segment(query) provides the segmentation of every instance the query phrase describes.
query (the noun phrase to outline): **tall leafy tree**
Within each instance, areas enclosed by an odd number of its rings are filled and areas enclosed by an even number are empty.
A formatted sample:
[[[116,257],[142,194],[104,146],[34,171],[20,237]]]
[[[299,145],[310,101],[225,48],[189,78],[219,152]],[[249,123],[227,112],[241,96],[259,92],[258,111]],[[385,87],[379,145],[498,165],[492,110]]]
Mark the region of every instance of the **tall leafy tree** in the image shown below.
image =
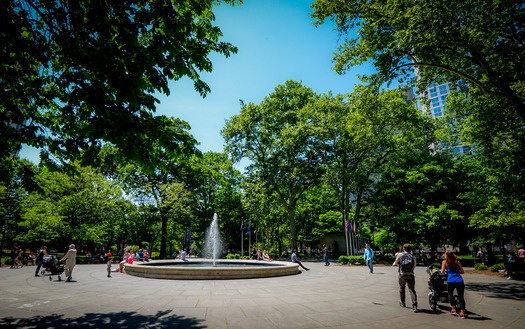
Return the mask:
[[[192,192],[192,196],[194,200],[196,218],[192,224],[194,240],[200,243],[204,241],[206,231],[213,217],[214,213],[217,213],[219,218],[219,224],[224,240],[226,248],[233,248],[239,245],[238,236],[242,213],[241,196],[241,184],[243,179],[239,171],[234,168],[232,162],[225,153],[207,152],[199,156],[193,156],[190,162],[190,169],[186,182],[187,186]]]
[[[220,3],[242,3],[236,0],[156,1],[125,0],[119,1],[38,1],[10,0],[1,3],[2,21],[0,28],[1,59],[0,72],[0,125],[2,133],[0,155],[4,156],[10,151],[18,151],[23,143],[38,147],[67,159],[81,154],[88,160],[95,156],[104,143],[116,145],[128,159],[145,164],[149,161],[143,155],[157,143],[170,150],[188,142],[188,136],[173,129],[172,119],[154,115],[157,91],[169,95],[168,81],[187,77],[193,81],[195,88],[204,97],[211,89],[200,77],[200,72],[213,70],[209,55],[214,52],[229,56],[237,51],[236,47],[220,40],[223,32],[214,24],[213,6]]]
[[[337,196],[339,211],[346,216],[352,216],[351,221],[362,222],[362,208],[373,191],[373,184],[379,179],[384,165],[390,161],[396,153],[408,148],[427,148],[432,137],[432,125],[417,109],[414,103],[406,99],[406,93],[402,90],[393,90],[378,92],[372,88],[358,85],[353,93],[345,96],[324,95],[306,111],[303,120],[305,124],[304,129],[309,132],[316,146],[315,150],[319,155],[326,170],[324,177]],[[342,222],[340,228],[345,227]]]
[[[482,165],[486,171],[485,194],[489,194],[473,221],[474,225],[487,223],[483,217],[490,215],[490,224],[523,227],[525,220],[523,203],[525,155],[523,128],[525,121],[525,63],[523,59],[525,39],[525,12],[522,2],[513,0],[459,1],[448,3],[444,6],[442,1],[378,1],[360,0],[342,1],[316,0],[312,6],[316,24],[321,24],[327,19],[333,19],[344,41],[334,58],[336,71],[343,73],[360,64],[369,61],[375,66],[377,72],[366,79],[374,84],[397,79],[410,85],[415,84],[423,91],[432,82],[446,81],[455,83],[460,95],[459,99],[447,101],[447,110],[453,110],[453,120],[462,119],[454,124],[455,134],[461,131],[460,140],[476,146],[476,157],[482,158]]]
[[[38,190],[38,186],[34,180],[38,173],[38,168],[33,164],[26,160],[20,160],[17,155],[11,155],[4,157],[0,157],[0,243],[1,241],[0,252],[0,256],[4,246],[9,245],[15,240],[17,235],[22,231],[18,224],[21,220],[21,216],[23,212],[23,205],[28,194],[32,193]]]
[[[166,153],[164,149],[156,146],[150,154],[151,159],[148,165],[138,166],[131,163],[118,163],[112,170],[113,175],[123,182],[125,190],[141,207],[147,216],[157,214],[158,234],[160,242],[160,257],[164,259],[167,255],[168,241],[188,228],[191,217],[191,212],[188,208],[192,200],[191,194],[185,184],[185,179],[191,155],[190,153],[181,153],[172,156]],[[119,152],[113,148],[106,147],[104,159],[109,166],[115,164],[111,160],[113,156],[118,157]],[[175,209],[181,210],[177,215]],[[153,212],[149,207],[155,208]],[[172,229],[176,226],[176,230]]]
[[[472,237],[474,232],[466,219],[472,212],[472,208],[466,201],[464,194],[468,192],[469,180],[468,176],[461,161],[444,153],[432,153],[428,151],[399,152],[386,167],[375,187],[376,191],[373,198],[370,214],[374,223],[391,234],[388,240],[402,244],[408,241],[426,243],[434,252],[439,245],[449,244],[466,246],[468,240]]]
[[[522,1],[506,0],[491,0],[483,1],[471,0],[450,2],[445,5],[439,0],[424,1],[410,0],[400,1],[390,0],[384,1],[356,0],[344,1],[316,0],[312,5],[314,10],[312,15],[316,20],[316,24],[321,24],[327,19],[333,19],[344,41],[334,58],[336,71],[342,73],[349,70],[353,66],[370,61],[378,71],[370,77],[373,82],[390,81],[395,78],[414,78],[414,69],[418,70],[418,85],[423,88],[436,79],[445,78],[449,81],[464,81],[474,88],[509,105],[516,114],[525,119],[524,87],[525,65],[523,58],[523,48],[525,32],[525,14]]]
[[[56,246],[64,246],[72,242],[86,247],[95,246],[108,246],[116,242],[113,233],[113,228],[128,215],[132,214],[134,208],[129,201],[124,198],[121,187],[117,185],[115,181],[106,180],[99,172],[89,167],[81,167],[75,162],[76,174],[71,175],[43,168],[34,178],[38,188],[24,199],[21,212],[21,220],[18,224],[21,229],[17,239],[36,248],[39,244],[44,243]]]
[[[252,103],[242,104],[241,113],[229,119],[221,133],[226,141],[226,149],[236,161],[245,157],[251,160],[250,175],[256,175],[266,186],[270,191],[275,192],[288,215],[292,248],[297,247],[297,236],[295,212],[297,204],[302,194],[318,180],[319,174],[318,158],[313,151],[308,135],[300,127],[300,121],[299,112],[319,97],[312,89],[304,86],[299,82],[289,81],[279,86],[258,105]]]
[[[450,120],[454,120],[457,137],[463,142],[475,145],[475,160],[476,164],[471,172],[474,183],[471,187],[473,193],[469,194],[470,199],[476,210],[471,219],[471,225],[483,229],[488,229],[493,232],[504,231],[515,232],[508,235],[508,239],[523,240],[523,232],[525,228],[525,133],[524,128],[525,122],[512,111],[508,111],[506,104],[481,94],[474,95],[456,92],[447,99]],[[480,108],[487,114],[482,116]]]
[[[264,246],[272,250],[274,254],[281,255],[285,247],[290,245],[290,227],[287,218],[287,214],[280,201],[276,193],[269,189],[264,181],[261,181],[256,175],[251,175],[243,182],[242,189],[243,193],[242,202],[243,217],[242,218],[244,224],[242,232],[244,241],[247,235],[249,241],[249,235],[247,229],[249,224],[252,228],[249,234],[253,234],[254,230],[259,231],[264,236]]]

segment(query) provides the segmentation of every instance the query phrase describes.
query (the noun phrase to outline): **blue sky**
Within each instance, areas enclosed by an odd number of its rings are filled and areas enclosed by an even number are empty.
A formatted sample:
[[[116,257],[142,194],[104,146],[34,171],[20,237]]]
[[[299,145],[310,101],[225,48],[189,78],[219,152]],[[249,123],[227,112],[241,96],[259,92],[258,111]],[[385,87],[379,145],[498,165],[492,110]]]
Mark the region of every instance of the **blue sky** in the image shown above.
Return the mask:
[[[222,41],[229,42],[238,47],[238,53],[227,58],[217,54],[211,55],[214,70],[210,73],[202,73],[201,77],[209,84],[211,91],[204,99],[194,90],[192,81],[184,79],[170,83],[171,95],[156,95],[160,102],[157,107],[157,114],[180,118],[191,125],[191,133],[200,143],[199,147],[200,151],[222,151],[224,142],[220,133],[227,119],[241,111],[239,101],[258,103],[272,92],[276,86],[288,80],[302,81],[303,85],[307,86],[320,93],[331,91],[335,94],[352,92],[358,74],[370,73],[370,67],[359,67],[342,76],[336,74],[332,69],[332,57],[338,46],[339,35],[330,21],[317,28],[312,25],[313,20],[310,16],[312,0],[245,0],[242,6],[221,5],[216,8],[216,25],[220,27],[224,35]],[[38,161],[38,152],[25,147],[20,156]]]

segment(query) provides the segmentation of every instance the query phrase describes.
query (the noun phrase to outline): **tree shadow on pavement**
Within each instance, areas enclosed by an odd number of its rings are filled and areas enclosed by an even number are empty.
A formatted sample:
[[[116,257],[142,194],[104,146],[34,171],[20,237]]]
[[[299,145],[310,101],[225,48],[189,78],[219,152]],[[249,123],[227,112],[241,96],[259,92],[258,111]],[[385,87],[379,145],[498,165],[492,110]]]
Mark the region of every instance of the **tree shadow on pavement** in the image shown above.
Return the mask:
[[[521,283],[517,283],[510,281],[506,282],[497,282],[488,284],[472,283],[465,283],[465,287],[466,291],[473,291],[483,293],[485,296],[490,297],[516,300],[518,301],[525,300],[525,285]]]
[[[174,315],[168,315],[173,311],[169,310],[156,312],[158,313],[154,315],[144,315],[133,312],[101,313],[89,313],[77,318],[66,318],[62,315],[36,316],[29,318],[22,318],[6,317],[0,319],[0,328],[84,328],[88,327],[95,328],[128,328],[132,329],[147,328],[189,328],[194,329],[205,328],[206,326],[200,323],[202,320]]]

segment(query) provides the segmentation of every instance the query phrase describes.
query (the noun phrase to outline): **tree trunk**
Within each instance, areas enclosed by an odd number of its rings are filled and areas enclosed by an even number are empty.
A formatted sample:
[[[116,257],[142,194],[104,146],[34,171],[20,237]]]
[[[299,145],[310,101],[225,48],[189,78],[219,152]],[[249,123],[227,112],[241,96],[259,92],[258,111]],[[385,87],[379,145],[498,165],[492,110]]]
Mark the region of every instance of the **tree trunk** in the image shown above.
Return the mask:
[[[167,218],[165,215],[161,214],[161,236],[160,249],[160,253],[159,257],[160,259],[164,259],[166,258],[166,254],[167,234]]]
[[[291,238],[292,250],[297,248],[298,247],[297,242],[297,236],[295,222],[295,211],[294,207],[288,207],[287,209],[289,218],[290,226],[290,234]]]

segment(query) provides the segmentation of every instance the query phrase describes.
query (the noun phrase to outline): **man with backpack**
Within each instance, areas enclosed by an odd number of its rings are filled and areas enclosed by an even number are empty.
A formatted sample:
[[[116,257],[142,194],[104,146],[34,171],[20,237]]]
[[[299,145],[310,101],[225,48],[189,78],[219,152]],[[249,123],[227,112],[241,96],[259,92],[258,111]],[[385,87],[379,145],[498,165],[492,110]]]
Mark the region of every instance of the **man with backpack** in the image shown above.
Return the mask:
[[[393,266],[399,266],[398,270],[399,272],[399,280],[398,278],[399,286],[400,299],[399,303],[401,307],[406,307],[405,300],[405,288],[407,285],[411,296],[412,304],[412,308],[414,312],[417,312],[417,295],[415,289],[415,279],[414,270],[416,266],[416,261],[415,257],[412,253],[411,244],[404,244],[403,248],[403,252],[397,254],[395,262],[394,261]]]

